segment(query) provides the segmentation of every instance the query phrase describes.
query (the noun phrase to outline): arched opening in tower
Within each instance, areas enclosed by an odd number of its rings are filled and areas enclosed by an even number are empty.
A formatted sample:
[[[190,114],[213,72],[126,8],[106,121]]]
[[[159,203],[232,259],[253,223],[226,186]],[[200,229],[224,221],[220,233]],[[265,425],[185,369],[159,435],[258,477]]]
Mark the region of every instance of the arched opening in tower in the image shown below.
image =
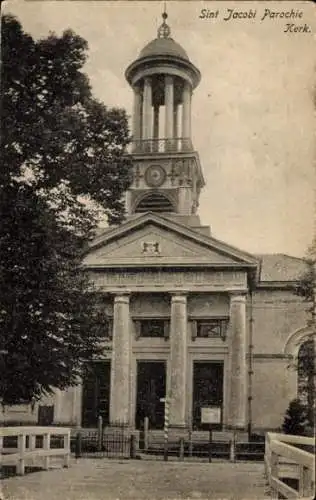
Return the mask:
[[[152,192],[143,198],[138,204],[135,210],[135,213],[153,212],[157,212],[161,213],[165,212],[169,213],[171,212],[176,212],[172,203],[167,197],[162,194],[158,192]]]

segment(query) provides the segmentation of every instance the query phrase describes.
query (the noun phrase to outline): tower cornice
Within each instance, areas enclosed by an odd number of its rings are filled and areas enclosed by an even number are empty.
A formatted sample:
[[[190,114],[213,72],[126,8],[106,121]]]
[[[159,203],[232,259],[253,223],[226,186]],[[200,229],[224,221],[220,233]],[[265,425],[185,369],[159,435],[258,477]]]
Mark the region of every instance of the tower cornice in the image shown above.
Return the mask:
[[[201,78],[201,74],[197,67],[192,63],[190,61],[174,55],[157,54],[157,55],[146,56],[137,59],[129,65],[125,72],[126,79],[131,86],[135,85],[137,81],[146,76],[157,73],[162,71],[167,74],[174,74],[178,73],[178,76],[181,76],[191,84],[193,89],[200,83]]]

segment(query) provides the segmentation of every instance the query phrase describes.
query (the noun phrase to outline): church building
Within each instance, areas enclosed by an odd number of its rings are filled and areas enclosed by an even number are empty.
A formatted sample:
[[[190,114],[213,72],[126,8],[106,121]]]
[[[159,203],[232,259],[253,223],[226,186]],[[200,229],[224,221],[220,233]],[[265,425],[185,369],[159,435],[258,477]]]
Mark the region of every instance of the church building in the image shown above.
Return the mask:
[[[126,424],[132,429],[139,429],[147,416],[151,429],[163,429],[166,398],[169,409],[170,427],[202,429],[211,422],[219,429],[267,430],[280,428],[288,404],[297,394],[297,372],[292,366],[301,344],[308,335],[306,304],[292,291],[305,266],[303,260],[285,255],[252,255],[214,237],[209,226],[202,225],[198,212],[200,193],[205,184],[202,164],[191,140],[191,103],[202,76],[186,52],[173,38],[164,13],[157,37],[146,45],[126,70],[125,75],[134,95],[131,153],[133,164],[133,181],[126,195],[126,220],[121,225],[104,229],[93,242],[82,263],[102,298],[102,304],[110,319],[104,333],[104,360],[95,362],[92,370],[79,387],[57,392],[50,402],[42,402],[25,420],[45,418],[45,407],[51,407],[51,422],[86,428],[96,427],[98,416],[102,415],[104,424]]]

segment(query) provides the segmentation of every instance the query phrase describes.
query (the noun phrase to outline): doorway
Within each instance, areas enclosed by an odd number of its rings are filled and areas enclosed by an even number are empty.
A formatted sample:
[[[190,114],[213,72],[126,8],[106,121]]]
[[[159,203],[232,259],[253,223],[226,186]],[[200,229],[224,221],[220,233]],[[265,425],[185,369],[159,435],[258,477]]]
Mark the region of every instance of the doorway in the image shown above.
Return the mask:
[[[202,362],[197,361],[193,365],[193,426],[197,429],[202,429],[206,426],[201,423],[201,409],[204,407],[214,406],[223,408],[223,362],[212,362],[214,361]],[[221,424],[215,424],[215,428],[221,428]]]
[[[109,423],[110,388],[110,361],[106,361],[104,362],[93,362],[86,367],[83,383],[82,408],[82,427],[96,427],[98,422],[98,417],[102,416],[104,426]]]
[[[136,413],[136,428],[138,429],[142,428],[143,422],[145,417],[149,417],[149,427],[152,429],[162,429],[164,425],[164,403],[159,400],[165,397],[166,387],[166,363],[163,361],[137,361],[137,390]]]

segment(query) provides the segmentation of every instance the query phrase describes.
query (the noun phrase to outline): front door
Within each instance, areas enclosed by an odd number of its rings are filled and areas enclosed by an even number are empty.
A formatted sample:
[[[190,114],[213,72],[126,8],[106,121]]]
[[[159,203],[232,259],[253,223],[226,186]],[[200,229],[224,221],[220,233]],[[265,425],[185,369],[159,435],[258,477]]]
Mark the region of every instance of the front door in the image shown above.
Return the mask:
[[[100,362],[93,362],[87,367],[83,382],[82,413],[82,427],[96,427],[98,422],[98,417],[102,415],[103,425],[108,424],[109,422],[110,385],[110,361],[102,361]]]
[[[198,429],[203,429],[204,427],[201,420],[202,408],[205,407],[205,408],[214,406],[222,408],[223,402],[223,362],[214,362],[211,361],[207,362],[194,362],[193,369],[193,426]],[[215,428],[221,427],[220,425],[216,425]]]
[[[149,421],[149,427],[152,429],[162,429],[164,425],[164,403],[159,400],[165,397],[165,375],[166,371],[165,366],[165,362],[155,361],[139,361],[137,364],[137,393],[136,416],[136,426],[139,430],[141,428],[145,417],[148,417]]]

